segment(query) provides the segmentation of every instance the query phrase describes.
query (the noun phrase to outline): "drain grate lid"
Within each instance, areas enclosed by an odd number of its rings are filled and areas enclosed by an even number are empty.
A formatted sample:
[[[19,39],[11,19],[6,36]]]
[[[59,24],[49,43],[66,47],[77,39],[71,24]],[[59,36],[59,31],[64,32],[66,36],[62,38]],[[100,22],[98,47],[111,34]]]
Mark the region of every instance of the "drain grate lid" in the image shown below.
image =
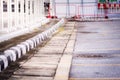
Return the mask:
[[[107,58],[111,57],[111,56],[103,54],[94,54],[90,53],[92,54],[76,54],[72,57],[77,58]]]

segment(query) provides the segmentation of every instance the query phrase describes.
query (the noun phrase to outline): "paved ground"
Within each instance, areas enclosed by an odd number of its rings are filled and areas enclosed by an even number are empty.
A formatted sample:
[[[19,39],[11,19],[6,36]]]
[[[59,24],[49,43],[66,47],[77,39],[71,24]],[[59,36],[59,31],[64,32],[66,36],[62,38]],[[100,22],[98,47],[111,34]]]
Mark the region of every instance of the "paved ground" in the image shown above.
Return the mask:
[[[72,65],[70,73],[70,79],[68,80],[120,80],[120,26],[119,28],[120,23],[119,23],[120,21],[107,21],[105,22],[78,22],[76,27],[78,31],[77,32],[77,37],[74,51]]]
[[[20,61],[11,65],[11,68],[1,74],[0,75],[0,80],[50,80],[67,80],[68,73],[67,75],[65,71],[69,72],[69,68],[65,66],[71,65],[66,62],[71,62],[72,51],[73,53],[73,59],[69,76],[69,80],[120,80],[120,33],[120,29],[119,25],[120,25],[119,21],[108,21],[106,22],[69,22],[65,25],[64,29],[63,27],[59,29],[60,33],[56,33],[52,38],[46,41],[41,45],[40,45],[34,50],[28,53],[32,54],[34,54],[26,58],[23,57]],[[76,36],[76,28],[77,30],[77,39]],[[74,43],[76,40],[75,46],[76,47],[74,47]],[[12,76],[8,75],[12,73]],[[74,48],[74,52],[73,51],[73,46]],[[74,30],[74,26],[76,26],[75,28]],[[13,69],[14,67],[14,70],[10,70]],[[69,61],[66,60],[70,59],[69,60]]]
[[[67,23],[66,23],[65,27],[61,27],[55,35],[51,38],[46,41],[41,45],[39,45],[36,49],[31,52],[27,53],[30,54],[28,53],[34,54],[26,58],[22,58],[19,62],[19,60],[15,63],[9,68],[1,74],[0,75],[0,80],[54,80],[55,77],[55,80],[67,80],[69,73],[70,66],[72,58],[72,54],[75,38],[75,34],[76,36],[74,29],[75,22],[69,22]],[[62,79],[58,78],[61,76]],[[14,70],[11,69],[15,68],[14,69]],[[65,59],[65,63],[64,61]],[[66,62],[67,64],[66,66]],[[59,67],[59,71],[58,69]],[[65,73],[65,77],[64,75]],[[71,60],[68,60],[69,59]]]

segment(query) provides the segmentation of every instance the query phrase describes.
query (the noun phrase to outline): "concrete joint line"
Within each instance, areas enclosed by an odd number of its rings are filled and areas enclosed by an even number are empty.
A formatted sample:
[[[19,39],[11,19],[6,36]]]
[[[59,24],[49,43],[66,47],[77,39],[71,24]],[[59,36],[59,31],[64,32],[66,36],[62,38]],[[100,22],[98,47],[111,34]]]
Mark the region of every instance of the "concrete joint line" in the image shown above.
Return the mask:
[[[54,80],[68,80],[69,76],[70,69],[72,60],[72,55],[74,48],[73,50],[74,46],[76,37],[75,33],[76,34],[74,30],[74,28],[73,28],[70,36],[67,44],[63,53],[63,55],[59,64],[55,75]],[[74,33],[74,38],[73,36]],[[72,41],[72,45],[71,43]],[[74,26],[75,26],[75,25],[74,24]],[[71,39],[72,39],[72,40],[71,41]],[[74,40],[73,41],[73,39],[74,39]],[[69,54],[68,55],[68,53],[69,53]]]
[[[63,55],[63,57],[62,57],[60,62],[58,66],[58,68],[56,72],[56,74],[54,78],[54,80],[68,80],[69,72],[71,64],[72,56],[73,55]]]

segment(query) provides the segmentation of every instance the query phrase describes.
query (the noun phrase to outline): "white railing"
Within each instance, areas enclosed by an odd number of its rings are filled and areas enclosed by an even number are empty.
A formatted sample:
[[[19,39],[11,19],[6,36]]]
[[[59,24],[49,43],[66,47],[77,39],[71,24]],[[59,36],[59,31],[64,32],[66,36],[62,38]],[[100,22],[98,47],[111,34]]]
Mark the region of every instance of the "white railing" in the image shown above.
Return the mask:
[[[50,20],[46,18],[41,18],[41,19],[37,21],[33,24],[28,25],[24,28],[19,30],[20,29],[17,29],[14,31],[13,32],[4,34],[0,36],[0,42],[2,42],[6,40],[8,40],[14,37],[22,35],[29,32],[31,30],[32,30],[37,27],[41,27],[40,26],[45,24],[49,22]]]
[[[34,21],[35,23],[38,19],[39,20],[40,17],[44,17],[45,16],[42,12],[45,10],[41,9],[43,10],[39,10],[45,6],[41,4],[45,3],[44,2],[44,0],[13,0],[15,1],[9,0],[0,0],[0,33],[9,32],[13,32],[13,31],[18,29],[23,28],[31,24],[32,22],[34,25]]]

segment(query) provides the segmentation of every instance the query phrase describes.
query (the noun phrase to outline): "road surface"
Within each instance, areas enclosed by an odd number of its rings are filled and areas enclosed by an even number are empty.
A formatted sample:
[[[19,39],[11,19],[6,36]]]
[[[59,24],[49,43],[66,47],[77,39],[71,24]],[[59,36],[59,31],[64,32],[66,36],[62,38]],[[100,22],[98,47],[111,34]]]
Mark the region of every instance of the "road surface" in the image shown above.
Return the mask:
[[[120,21],[107,21],[105,22],[78,22],[76,27],[77,29],[77,37],[74,50],[73,57],[72,65],[70,73],[69,80],[120,80],[120,25]]]

